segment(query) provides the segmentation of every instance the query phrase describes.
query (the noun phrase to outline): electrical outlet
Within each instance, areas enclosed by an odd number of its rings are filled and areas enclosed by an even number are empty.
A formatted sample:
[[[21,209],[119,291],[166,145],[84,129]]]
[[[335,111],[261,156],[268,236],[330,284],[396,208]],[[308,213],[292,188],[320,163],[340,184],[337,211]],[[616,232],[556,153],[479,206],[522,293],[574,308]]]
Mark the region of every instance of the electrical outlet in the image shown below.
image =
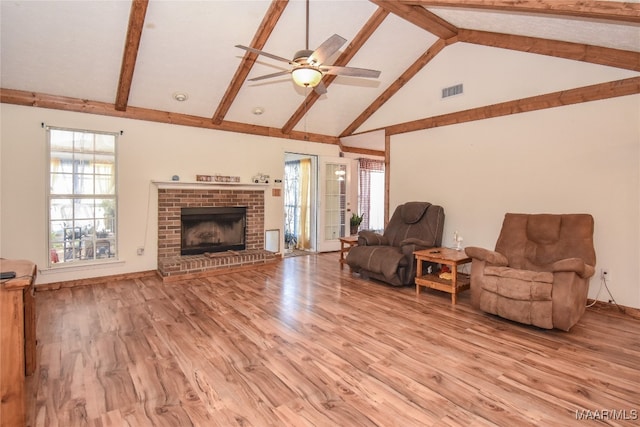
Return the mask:
[[[137,255],[140,256],[144,255],[144,249],[145,251],[144,247],[141,247],[137,248]]]
[[[600,276],[601,280],[611,281],[609,269],[606,268],[602,268],[600,272]]]

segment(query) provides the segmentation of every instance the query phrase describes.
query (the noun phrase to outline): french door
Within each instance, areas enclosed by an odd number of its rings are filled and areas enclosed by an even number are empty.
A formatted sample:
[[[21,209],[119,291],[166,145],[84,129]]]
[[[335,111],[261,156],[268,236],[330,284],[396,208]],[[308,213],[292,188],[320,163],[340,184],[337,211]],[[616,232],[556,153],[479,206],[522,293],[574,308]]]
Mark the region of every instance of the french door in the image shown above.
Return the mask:
[[[319,172],[320,194],[318,201],[319,224],[318,231],[318,252],[338,251],[340,247],[339,238],[349,235],[349,213],[350,199],[348,190],[350,185],[350,160],[342,158],[320,157]]]

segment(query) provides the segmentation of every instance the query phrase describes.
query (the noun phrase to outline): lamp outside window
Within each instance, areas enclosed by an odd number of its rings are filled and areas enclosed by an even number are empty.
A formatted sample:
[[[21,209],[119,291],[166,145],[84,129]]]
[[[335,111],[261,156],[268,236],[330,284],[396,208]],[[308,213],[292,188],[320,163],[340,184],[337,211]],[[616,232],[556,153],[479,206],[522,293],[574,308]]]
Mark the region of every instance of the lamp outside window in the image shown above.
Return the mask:
[[[294,69],[291,73],[293,81],[298,85],[302,87],[316,87],[320,82],[323,76],[321,72],[316,68],[309,66],[299,66]]]

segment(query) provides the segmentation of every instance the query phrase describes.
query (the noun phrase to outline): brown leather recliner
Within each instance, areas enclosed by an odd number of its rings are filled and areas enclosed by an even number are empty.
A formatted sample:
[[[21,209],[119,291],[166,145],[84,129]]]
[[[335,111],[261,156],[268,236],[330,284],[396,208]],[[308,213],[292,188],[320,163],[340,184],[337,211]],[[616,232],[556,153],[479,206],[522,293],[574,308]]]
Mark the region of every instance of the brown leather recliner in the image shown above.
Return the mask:
[[[576,324],[585,311],[590,277],[594,275],[596,258],[593,242],[594,220],[590,214],[523,214],[507,213],[494,251],[476,247],[466,247],[465,252],[472,258],[471,277],[471,305],[480,310],[522,323],[548,329],[556,328],[567,331]]]
[[[413,251],[435,247],[441,245],[444,222],[444,210],[441,206],[433,205],[427,202],[408,202],[397,207],[382,235],[368,230],[360,231],[358,239],[358,245],[350,249],[347,255],[346,261],[353,271],[361,274],[363,278],[372,278],[383,281],[395,286],[402,286],[414,284],[416,269],[416,262],[413,255]]]

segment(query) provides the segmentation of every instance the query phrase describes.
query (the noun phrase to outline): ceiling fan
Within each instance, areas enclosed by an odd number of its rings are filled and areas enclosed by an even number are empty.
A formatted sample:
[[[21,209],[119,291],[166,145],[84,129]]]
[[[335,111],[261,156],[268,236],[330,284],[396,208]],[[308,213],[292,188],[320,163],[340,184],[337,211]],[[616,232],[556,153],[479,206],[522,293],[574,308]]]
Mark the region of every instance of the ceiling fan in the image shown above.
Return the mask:
[[[330,37],[325,41],[314,51],[309,50],[309,0],[306,0],[306,49],[297,51],[291,60],[247,46],[237,45],[235,47],[290,64],[293,68],[278,72],[253,78],[247,81],[257,81],[291,74],[293,81],[298,85],[304,87],[312,87],[320,95],[327,92],[326,86],[322,83],[322,79],[325,74],[369,78],[378,78],[381,71],[359,68],[327,65],[323,63],[341,48],[347,40],[336,34]]]

